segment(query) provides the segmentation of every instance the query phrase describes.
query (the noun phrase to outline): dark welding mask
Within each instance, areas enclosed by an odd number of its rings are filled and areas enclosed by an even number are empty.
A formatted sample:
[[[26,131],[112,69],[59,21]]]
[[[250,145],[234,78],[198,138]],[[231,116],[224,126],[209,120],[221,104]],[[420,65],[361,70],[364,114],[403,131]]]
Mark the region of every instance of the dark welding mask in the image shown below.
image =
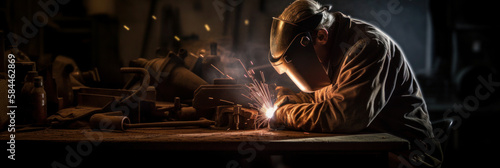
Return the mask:
[[[323,10],[296,23],[292,23],[278,18],[273,17],[273,21],[271,29],[270,44],[270,50],[269,59],[276,71],[280,74],[286,73],[297,86],[300,89],[305,92],[312,92],[320,89],[330,84],[331,82],[324,68],[315,52],[313,45],[313,40],[311,33],[318,26],[322,19],[322,12],[327,9],[323,9]]]

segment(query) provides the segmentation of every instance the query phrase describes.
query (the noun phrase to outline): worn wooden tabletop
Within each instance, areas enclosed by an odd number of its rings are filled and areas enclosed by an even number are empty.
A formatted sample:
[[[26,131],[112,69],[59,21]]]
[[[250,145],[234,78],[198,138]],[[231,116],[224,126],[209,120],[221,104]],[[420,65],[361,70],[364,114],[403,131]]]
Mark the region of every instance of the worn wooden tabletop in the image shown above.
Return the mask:
[[[241,143],[258,142],[264,146],[266,151],[346,151],[400,151],[409,149],[409,144],[407,140],[385,133],[334,134],[278,130],[261,129],[257,130],[225,130],[205,128],[184,128],[180,129],[164,128],[145,128],[131,129],[124,131],[103,132],[99,131],[94,131],[88,128],[80,129],[46,129],[22,132],[18,131],[15,135],[16,142],[31,143],[50,143],[75,144],[82,141],[98,141],[102,146],[115,147],[126,146],[129,148],[133,148],[145,150],[170,150],[193,151],[225,151],[236,150]],[[5,131],[0,133],[0,140],[8,141],[10,133]]]

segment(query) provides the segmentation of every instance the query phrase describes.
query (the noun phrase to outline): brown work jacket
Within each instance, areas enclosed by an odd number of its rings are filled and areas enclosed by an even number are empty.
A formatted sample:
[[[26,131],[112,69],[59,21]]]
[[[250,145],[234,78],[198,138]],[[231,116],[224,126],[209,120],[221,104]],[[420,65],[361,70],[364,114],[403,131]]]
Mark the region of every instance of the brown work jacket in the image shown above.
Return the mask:
[[[283,125],[288,129],[317,132],[350,133],[364,131],[386,132],[412,141],[418,139],[433,138],[432,128],[424,99],[414,74],[405,58],[404,54],[398,45],[387,35],[373,26],[365,22],[351,18],[339,12],[334,13],[335,20],[329,33],[334,33],[330,37],[334,40],[331,57],[343,57],[339,66],[326,68],[332,81],[330,85],[312,93],[298,93],[301,102],[294,104],[287,104],[277,109],[271,124],[278,125]]]

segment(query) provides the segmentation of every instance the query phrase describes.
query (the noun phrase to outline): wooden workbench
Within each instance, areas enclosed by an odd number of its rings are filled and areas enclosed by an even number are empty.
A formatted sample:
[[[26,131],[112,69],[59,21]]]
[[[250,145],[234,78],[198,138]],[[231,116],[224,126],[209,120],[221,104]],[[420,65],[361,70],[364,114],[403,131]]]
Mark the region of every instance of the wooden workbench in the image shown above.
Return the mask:
[[[167,162],[171,165],[180,165],[173,163],[193,164],[197,165],[202,163],[208,167],[231,167],[236,164],[236,167],[252,165],[247,163],[243,164],[242,161],[260,163],[256,160],[273,155],[309,155],[324,154],[328,156],[334,155],[338,158],[347,158],[343,156],[362,158],[370,160],[374,158],[382,161],[376,163],[385,163],[387,153],[408,150],[409,146],[408,141],[386,133],[363,133],[346,135],[263,129],[257,130],[226,130],[202,128],[184,128],[180,129],[158,128],[143,128],[139,129],[130,129],[125,131],[103,132],[86,129],[45,129],[33,131],[16,133],[16,161],[38,159],[41,163],[50,165],[56,162],[66,165],[91,166],[106,164],[110,166],[117,166],[111,160],[121,160],[123,165],[128,166],[135,164],[142,166],[146,163]],[[0,140],[6,142],[9,138],[9,133],[4,131],[0,135]],[[190,158],[188,162],[182,160]],[[193,162],[198,159],[201,162]],[[76,154],[81,157],[72,156]]]

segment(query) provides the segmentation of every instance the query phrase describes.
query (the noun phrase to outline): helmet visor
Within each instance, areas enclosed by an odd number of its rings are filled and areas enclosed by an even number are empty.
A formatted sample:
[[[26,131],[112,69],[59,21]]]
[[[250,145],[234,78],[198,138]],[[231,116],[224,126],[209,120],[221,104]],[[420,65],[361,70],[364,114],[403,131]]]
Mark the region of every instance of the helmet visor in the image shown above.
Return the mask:
[[[273,18],[273,22],[271,27],[270,44],[270,53],[272,58],[277,59],[278,59],[283,56],[283,55],[286,51],[290,45],[290,44],[293,40],[298,34],[307,31],[292,23],[282,20],[278,18]]]

